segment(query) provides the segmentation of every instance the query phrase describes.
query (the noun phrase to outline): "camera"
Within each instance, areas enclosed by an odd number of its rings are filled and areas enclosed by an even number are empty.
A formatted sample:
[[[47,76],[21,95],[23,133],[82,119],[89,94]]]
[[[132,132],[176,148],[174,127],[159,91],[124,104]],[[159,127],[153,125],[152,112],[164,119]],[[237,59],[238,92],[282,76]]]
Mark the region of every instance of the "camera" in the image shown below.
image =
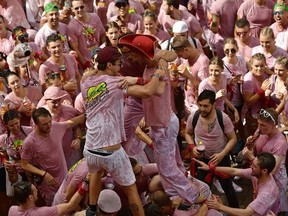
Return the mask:
[[[32,52],[30,45],[27,43],[21,43],[19,44],[15,47],[18,52],[17,57],[27,57],[31,55],[31,50]]]

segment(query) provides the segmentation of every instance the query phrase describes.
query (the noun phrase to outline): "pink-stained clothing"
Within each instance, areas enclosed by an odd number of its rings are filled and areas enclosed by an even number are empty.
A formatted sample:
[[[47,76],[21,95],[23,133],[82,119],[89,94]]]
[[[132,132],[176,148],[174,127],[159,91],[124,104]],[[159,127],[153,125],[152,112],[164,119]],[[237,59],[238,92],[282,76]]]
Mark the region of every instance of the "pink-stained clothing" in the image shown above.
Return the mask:
[[[228,115],[223,112],[222,111],[224,128],[224,134],[220,126],[218,119],[216,117],[216,124],[215,126],[210,133],[208,133],[201,122],[201,117],[199,117],[198,122],[193,130],[192,121],[195,113],[196,112],[192,112],[188,118],[186,128],[187,129],[189,134],[192,134],[192,131],[194,130],[195,138],[195,143],[199,143],[201,140],[205,146],[205,158],[210,158],[213,154],[218,153],[220,153],[225,147],[227,143],[226,139],[225,134],[228,134],[234,131],[234,127]]]
[[[189,43],[190,41],[191,46],[195,48],[199,51],[203,53],[203,51],[201,43],[197,38],[193,38],[193,40],[189,35],[188,38]],[[170,50],[171,52],[172,48],[171,43],[172,45],[174,38],[175,37],[171,37],[171,38],[165,41],[160,44],[162,50]]]
[[[79,161],[71,167],[62,183],[57,192],[55,195],[52,205],[53,206],[63,203],[65,203],[67,202],[66,197],[67,188],[72,186],[75,190],[75,192],[76,192],[78,188],[88,173],[88,168],[87,163],[85,159],[83,159]]]
[[[202,27],[207,26],[208,24],[207,12],[209,11],[211,6],[214,1],[215,0],[205,0],[201,1],[193,0],[189,0],[190,4],[191,2],[196,11],[196,17],[199,21]]]
[[[270,92],[269,99],[270,101],[269,106],[270,106],[276,109],[276,108],[280,103],[283,96],[284,98],[287,93],[286,86],[285,88],[284,82],[282,79],[277,76],[278,75],[273,74],[269,79],[271,85],[270,86],[271,94]]]
[[[57,187],[51,187],[44,181],[39,185],[35,185],[44,199],[47,205],[51,205],[55,194],[64,179],[67,172],[67,167],[62,145],[63,138],[68,128],[67,122],[52,122],[51,130],[49,136],[44,138],[38,135],[35,130],[31,132],[28,136],[24,141],[21,154],[21,158],[28,161],[36,167],[47,172],[56,179]]]
[[[180,11],[182,15],[182,19],[181,20],[186,22],[188,26],[189,31],[189,36],[193,36],[198,33],[202,31],[202,29],[200,24],[198,21],[193,15],[186,11]],[[163,27],[164,31],[167,31],[168,33],[172,33],[172,28],[175,22],[176,22],[180,20],[176,20],[170,17],[170,15],[166,15],[165,13],[160,13],[158,17],[158,21]]]
[[[244,95],[246,93],[255,94],[261,87],[262,82],[268,78],[268,76],[267,74],[263,72],[261,80],[261,82],[258,81],[251,71],[249,71],[244,77],[243,83],[242,86],[242,91]],[[242,118],[245,118],[247,111],[250,110],[253,117],[254,118],[256,119],[257,115],[260,110],[264,105],[264,98],[263,98],[259,100],[254,104],[250,107],[244,101],[244,105],[242,111]]]
[[[227,57],[225,57],[223,58],[224,66],[224,73],[227,78],[227,82],[229,87],[227,87],[227,94],[226,96],[229,100],[234,106],[241,106],[243,103],[242,94],[240,91],[239,83],[232,85],[229,84],[232,78],[233,77],[237,75],[241,75],[242,79],[247,72],[248,72],[248,68],[247,68],[245,59],[241,56],[237,56],[237,63],[235,64],[231,64],[227,63]]]
[[[86,61],[90,61],[91,56],[90,53],[91,49],[98,47],[101,45],[101,35],[105,34],[105,30],[101,21],[99,17],[96,13],[87,13],[88,18],[86,23],[78,20],[74,18],[71,19],[68,25],[67,32],[67,34],[69,38],[69,42],[72,43],[78,43],[78,48],[80,52],[83,56]]]
[[[266,2],[264,6],[260,5],[257,4],[255,0],[245,0],[241,5],[238,10],[237,15],[240,19],[246,17],[250,24],[251,34],[259,39],[259,35],[262,28],[266,26],[270,26],[272,22],[272,17],[273,9],[275,2],[271,0],[266,0]]]
[[[275,214],[276,214],[276,216],[279,211],[279,192],[278,187],[272,175],[270,175],[269,180],[261,184],[258,183],[258,179],[256,177],[252,176],[252,169],[251,168],[247,169],[243,169],[241,172],[244,177],[252,180],[253,186],[256,191],[256,198],[247,206],[251,208],[256,213],[252,215],[259,216],[268,215],[268,214],[270,210]]]
[[[200,82],[198,89],[198,96],[204,90],[211,90],[215,92],[216,93],[221,89],[225,89],[226,91],[227,82],[227,78],[223,73],[221,76],[221,80],[220,87],[216,89],[212,84],[209,77]],[[217,98],[215,102],[215,108],[220,109],[218,110],[224,111],[224,106],[225,100],[224,102],[224,97],[219,97],[221,98]]]
[[[144,30],[143,17],[138,14],[130,14],[129,17],[129,19],[127,23],[126,22],[126,27],[131,31],[134,33],[136,33],[138,31],[143,32]],[[112,17],[111,18],[109,21],[114,21],[118,20],[118,15],[116,15]]]
[[[11,52],[13,51],[15,42],[12,38],[12,34],[9,30],[7,33],[7,36],[4,38],[0,38],[0,52],[2,52],[6,54],[7,55]]]
[[[165,127],[169,127],[170,123],[171,111],[171,91],[170,78],[168,78],[165,82],[166,83],[164,92],[160,97],[154,95],[148,98],[142,99],[143,105],[144,115],[145,121],[148,126]],[[155,69],[156,68],[146,68],[143,75],[144,80],[150,80],[152,74],[153,76]],[[158,111],[161,110],[161,112]]]
[[[152,35],[153,37],[154,36],[157,40],[159,44],[160,44],[165,41],[169,39],[170,37],[169,33],[160,29],[158,29],[156,35]],[[150,33],[146,33],[144,29],[143,35],[144,34],[145,35],[151,35],[151,34]]]
[[[70,54],[65,54],[64,52],[64,63],[66,67],[65,75],[66,81],[72,80],[76,80],[76,77],[79,72],[77,64],[75,58]],[[48,73],[52,71],[59,73],[61,73],[61,68],[50,59],[46,60],[43,64],[42,63],[39,69],[39,80],[41,85],[45,84],[45,80],[47,76],[47,72]]]
[[[135,10],[136,13],[140,15],[144,13],[144,9],[143,5],[139,2],[138,1],[130,0],[129,3],[129,9],[131,10]],[[107,20],[109,20],[113,17],[117,15],[117,10],[115,4],[115,2],[114,1],[110,1],[110,3],[109,3],[106,16],[107,16]]]
[[[275,39],[276,37],[277,39],[278,34],[282,32],[287,32],[288,28],[288,27],[284,28],[285,29],[279,30],[278,26],[277,28],[277,23],[276,22],[272,24],[271,23],[270,27],[273,31]]]
[[[286,189],[288,181],[287,176],[285,164],[286,153],[288,148],[286,139],[284,135],[279,131],[280,132],[276,133],[273,137],[269,138],[265,135],[260,135],[258,139],[256,140],[255,145],[257,154],[264,152],[267,152],[279,157],[283,158],[281,160],[280,166],[274,175],[275,180],[279,189],[280,197],[280,211],[287,211],[288,209],[288,202],[286,194],[287,189]]]
[[[85,113],[85,103],[83,99],[83,97],[81,93],[80,93],[76,96],[74,104],[74,108],[80,113]]]
[[[64,94],[62,95],[67,94],[62,98],[61,99],[61,103],[66,105],[68,106],[72,106],[73,108],[72,100],[68,92],[64,90],[60,90],[61,94]],[[44,97],[42,97],[39,101],[37,105],[37,108],[44,106],[46,103],[46,101]]]
[[[41,49],[42,51],[46,46],[46,41],[48,36],[54,33],[58,33],[58,32],[63,36],[64,40],[64,50],[62,50],[66,53],[68,53],[70,50],[68,43],[67,30],[67,25],[63,23],[59,22],[59,26],[57,30],[54,30],[49,27],[48,23],[45,23],[38,31],[35,37],[35,42]],[[50,57],[50,55],[47,50],[47,53]]]
[[[25,212],[21,211],[19,206],[11,206],[8,213],[8,216],[35,216],[39,215],[46,216],[58,216],[58,210],[57,206],[47,207],[34,207],[27,210]]]
[[[239,47],[238,54],[240,55],[246,59],[246,62],[248,59],[249,61],[252,56],[252,51],[253,47],[255,47],[259,45],[260,45],[260,43],[259,39],[253,36],[250,36],[250,40],[248,44],[246,45],[242,44],[239,40],[240,39],[236,38],[234,39],[237,41],[238,49]]]
[[[38,30],[42,14],[44,10],[44,0],[27,0],[25,6],[28,21],[32,27],[33,29]]]
[[[80,151],[76,150],[71,147],[71,144],[74,139],[74,137],[73,128],[68,128],[63,138],[62,143],[63,151],[65,156],[67,167],[68,169],[80,159]],[[79,114],[77,110],[70,106],[64,105],[62,104],[60,107],[60,111],[58,114],[54,115],[53,116],[51,112],[52,117],[52,121],[59,122],[66,122],[66,121],[75,117]],[[48,111],[48,109],[47,105],[42,106],[47,109]]]
[[[0,15],[2,15],[4,17],[7,28],[11,30],[11,31],[17,26],[21,26],[27,29],[30,29],[30,26],[28,22],[24,11],[23,8],[17,0],[7,0],[9,1],[5,1],[6,6],[4,8],[1,4],[0,7]]]
[[[85,148],[91,150],[115,145],[120,143],[126,140],[124,127],[124,114],[123,110],[124,102],[124,91],[118,87],[118,82],[121,77],[116,77],[105,75],[101,76],[97,76],[89,77],[81,84],[81,89],[83,98],[86,104],[86,109],[87,117],[86,124],[87,128]]]
[[[218,32],[223,38],[232,37],[234,36],[234,26],[236,19],[237,11],[240,5],[243,1],[241,0],[237,1],[231,0],[218,0],[213,2],[210,8],[210,13],[218,16],[220,20],[219,27],[219,32]]]
[[[275,43],[276,46],[281,48],[287,51],[288,49],[288,32],[282,32],[278,34],[276,38]]]
[[[266,63],[269,68],[272,69],[274,68],[274,65],[277,58],[281,56],[288,57],[288,53],[283,49],[281,48],[276,46],[274,53],[266,53],[261,45],[257,46],[252,49],[252,55],[257,54],[255,53],[260,53],[264,54],[264,55],[266,59]]]

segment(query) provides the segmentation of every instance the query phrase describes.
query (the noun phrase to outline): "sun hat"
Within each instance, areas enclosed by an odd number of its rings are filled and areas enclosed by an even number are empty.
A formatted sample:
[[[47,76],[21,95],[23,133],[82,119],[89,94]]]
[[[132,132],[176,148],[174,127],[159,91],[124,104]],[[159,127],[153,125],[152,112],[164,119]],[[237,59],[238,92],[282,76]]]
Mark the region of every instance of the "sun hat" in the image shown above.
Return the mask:
[[[100,192],[97,204],[98,204],[99,208],[106,213],[115,213],[119,211],[120,210],[122,206],[120,198],[116,192],[112,190],[108,189],[105,189]]]
[[[54,86],[49,86],[44,93],[44,97],[42,97],[46,100],[57,100],[62,98],[68,95],[67,93],[58,87]]]

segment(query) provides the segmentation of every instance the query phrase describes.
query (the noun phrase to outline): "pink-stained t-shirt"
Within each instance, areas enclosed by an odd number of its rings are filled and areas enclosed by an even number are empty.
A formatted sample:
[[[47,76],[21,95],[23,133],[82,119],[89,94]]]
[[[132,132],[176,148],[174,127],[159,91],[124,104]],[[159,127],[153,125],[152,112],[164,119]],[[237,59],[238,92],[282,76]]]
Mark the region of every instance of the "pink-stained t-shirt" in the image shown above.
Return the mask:
[[[288,49],[288,32],[280,32],[277,36],[275,42],[275,44],[276,46],[281,48],[285,50],[286,52]]]
[[[51,130],[48,137],[41,137],[37,134],[35,130],[31,132],[28,136],[24,141],[21,153],[21,158],[28,161],[36,167],[47,172],[56,179],[57,187],[51,187],[44,181],[39,185],[35,185],[44,199],[47,205],[51,205],[53,200],[54,196],[65,177],[67,172],[67,167],[63,150],[62,145],[63,138],[68,128],[67,122],[62,122],[60,123],[56,122],[52,122]]]
[[[277,28],[277,23],[276,22],[272,24],[271,23],[270,27],[273,31],[275,39],[276,37],[277,39],[278,34],[282,32],[287,32],[288,28],[286,28],[279,30],[278,26]]]
[[[265,80],[268,78],[268,75],[265,73],[262,74],[262,78],[261,79],[262,81],[260,84],[254,75],[253,75],[251,71],[244,76],[243,84],[242,85],[242,90],[243,94],[248,93],[249,93],[254,95],[261,87],[262,82]],[[253,117],[256,118],[258,113],[263,106],[264,106],[264,102],[263,98],[262,100],[260,99],[250,107],[244,102],[244,106],[242,110],[242,116],[244,117],[247,111],[250,109]]]
[[[213,2],[210,8],[210,13],[218,16],[220,20],[219,27],[219,32],[218,32],[223,38],[232,37],[234,36],[234,26],[237,16],[237,12],[239,5],[243,2],[239,0],[239,2],[234,0],[218,0]]]
[[[237,60],[238,59],[236,64],[231,64],[227,63],[227,57],[225,57],[223,58],[224,66],[224,71],[223,71],[227,78],[227,82],[229,87],[227,89],[227,94],[226,96],[231,102],[234,106],[241,106],[243,102],[242,97],[242,93],[240,92],[240,88],[238,83],[234,85],[231,85],[229,84],[232,78],[233,77],[240,74],[243,80],[244,75],[248,72],[248,68],[247,68],[245,59],[241,56],[237,56]]]
[[[249,61],[252,56],[252,51],[253,47],[255,47],[259,45],[260,45],[260,43],[259,39],[253,36],[250,36],[250,40],[248,44],[246,45],[242,44],[239,40],[240,39],[236,38],[234,39],[238,42],[237,43],[239,49],[237,54],[240,55],[246,59],[246,62],[248,59]]]
[[[216,116],[216,121],[215,126],[210,133],[208,133],[201,122],[201,117],[199,117],[198,121],[194,129],[195,139],[195,143],[199,143],[199,141],[202,141],[205,146],[205,158],[210,158],[213,154],[218,153],[220,153],[225,147],[227,143],[225,134],[226,134],[230,133],[234,131],[234,127],[233,124],[228,115],[223,112],[222,113],[223,117],[224,129],[225,135],[223,132],[219,124],[217,117]],[[193,128],[192,123],[193,118],[195,113],[195,111],[189,115],[186,126],[187,132],[192,134],[192,132]]]
[[[276,48],[273,54],[269,53],[266,53],[261,45],[257,46],[252,49],[252,55],[253,55],[257,53],[262,53],[264,55],[266,59],[266,63],[269,68],[272,69],[274,68],[274,65],[277,58],[281,56],[288,57],[288,53],[283,49],[279,47],[276,46]]]
[[[57,216],[58,214],[58,210],[57,206],[47,207],[34,207],[27,210],[25,212],[21,211],[19,206],[11,206],[8,213],[8,216],[43,216]]]
[[[160,29],[158,29],[156,35],[152,35],[153,37],[154,36],[157,40],[159,44],[160,44],[165,41],[169,39],[170,37],[169,33]],[[150,33],[146,33],[144,29],[143,35],[144,34],[145,35],[151,35],[151,34]]]
[[[76,80],[76,77],[78,73],[79,73],[77,64],[75,58],[70,54],[63,54],[64,56],[64,60],[66,68],[65,74],[66,80],[67,81],[72,80]],[[49,58],[50,59],[46,60],[43,64],[42,63],[39,69],[39,80],[41,85],[45,84],[45,80],[47,76],[47,72],[48,73],[52,71],[56,72],[61,73],[61,68],[57,65]]]
[[[15,42],[12,38],[12,33],[8,31],[7,34],[8,35],[4,38],[0,38],[0,52],[2,52],[6,54],[7,55],[11,52],[13,51]]]
[[[189,31],[189,36],[193,36],[198,33],[202,31],[201,25],[200,24],[198,20],[193,15],[186,11],[180,11],[182,15],[182,19],[181,20],[187,23]],[[160,13],[163,15],[159,16],[161,15],[158,16],[158,21],[163,27],[164,31],[166,31],[172,33],[172,28],[175,22],[180,21],[178,20],[172,19],[170,15],[166,15],[165,13]]]
[[[64,94],[62,95],[67,94],[62,98],[61,99],[61,103],[67,105],[67,106],[71,106],[73,107],[72,99],[71,98],[68,92],[64,90],[61,89],[60,91],[61,95]],[[46,101],[44,97],[42,97],[38,103],[37,106],[37,108],[44,106],[46,103]]]
[[[124,104],[124,91],[118,87],[118,82],[121,77],[115,77],[107,75],[100,76],[96,76],[88,77],[81,86],[82,95],[86,105],[85,107],[87,116],[86,124],[87,128],[85,148],[91,150],[115,145],[120,143],[126,140],[125,132],[124,127],[124,114],[123,110]]]
[[[139,31],[143,32],[144,30],[143,17],[138,14],[130,14],[129,16],[129,20],[126,24],[126,27],[131,31],[134,33],[137,33],[135,32]],[[111,18],[109,21],[114,21],[118,20],[118,15],[116,15],[112,17]]]
[[[86,23],[76,20],[78,19],[72,18],[69,23],[67,33],[69,38],[69,42],[72,43],[78,43],[78,47],[79,51],[83,56],[86,61],[90,61],[91,57],[90,52],[89,50],[95,47],[101,46],[100,45],[100,43],[101,35],[105,33],[105,30],[101,21],[98,15],[94,13],[88,13],[88,20]]]
[[[269,139],[266,135],[260,135],[258,139],[257,139],[255,143],[256,149],[257,154],[264,152],[267,152],[272,154],[278,156],[282,157],[282,160],[280,166],[274,175],[275,180],[279,188],[286,188],[287,182],[288,182],[287,177],[285,163],[286,154],[288,147],[286,140],[286,139],[283,134],[279,131],[279,132]]]
[[[85,103],[83,99],[83,97],[81,93],[80,93],[76,96],[74,104],[74,108],[80,113],[85,113]]]
[[[250,168],[248,169],[243,169],[241,172],[244,177],[252,180],[253,186],[256,191],[256,197],[248,206],[256,213],[252,215],[255,216],[259,216],[268,215],[268,214],[270,210],[276,214],[276,216],[279,210],[279,192],[278,187],[272,175],[271,174],[269,180],[261,184],[258,183],[258,179],[256,177],[252,176],[252,169]]]
[[[237,15],[240,19],[246,17],[250,24],[251,34],[256,37],[258,38],[260,32],[262,28],[266,26],[270,26],[272,22],[272,17],[273,9],[275,2],[271,0],[266,0],[266,4],[264,6],[256,4],[256,0],[245,0],[241,5],[238,10]]]
[[[162,95],[158,96],[153,95],[152,97],[142,99],[144,114],[145,121],[148,126],[169,127],[170,123],[171,113],[171,93],[170,78],[162,82],[166,83],[164,92]],[[144,80],[150,80],[155,71],[155,68],[146,68],[143,75]]]
[[[198,96],[204,90],[211,90],[215,92],[216,93],[221,89],[225,89],[226,91],[227,82],[227,78],[223,73],[221,76],[221,81],[220,88],[217,89],[212,85],[210,80],[209,77],[200,82],[198,89]],[[215,102],[215,108],[220,109],[218,110],[224,111],[224,97],[219,97],[221,98],[217,98]]]
[[[63,23],[59,22],[59,26],[57,30],[55,30],[51,29],[48,25],[48,23],[46,23],[40,28],[35,37],[35,42],[41,49],[41,50],[46,47],[46,41],[48,36],[54,33],[59,33],[63,36],[64,42],[64,50],[62,50],[66,53],[68,53],[70,50],[68,43],[67,30],[67,25]],[[50,57],[50,55],[47,50],[47,53]]]
[[[201,1],[195,0],[189,0],[190,4],[191,2],[196,11],[196,17],[199,21],[202,27],[207,26],[208,22],[207,13],[210,9],[211,6],[214,1],[215,0],[205,0]]]
[[[284,81],[275,74],[273,74],[269,79],[271,86],[270,84],[270,88],[271,92],[269,96],[270,102],[270,106],[276,109],[276,107],[280,104],[282,97],[284,97],[287,93],[286,86],[285,88]]]
[[[134,10],[136,13],[140,15],[144,13],[144,8],[142,4],[138,1],[130,0],[129,3],[129,8],[130,10]],[[115,3],[114,1],[110,1],[110,3],[109,3],[106,16],[107,16],[107,20],[109,20],[113,17],[117,15],[117,8],[116,10],[115,6],[116,8]]]
[[[71,147],[71,144],[74,139],[74,137],[73,128],[68,128],[63,138],[62,143],[63,151],[65,156],[66,162],[68,169],[75,163],[80,159],[80,151],[76,150]],[[75,117],[79,114],[77,110],[70,106],[64,105],[63,104],[60,106],[60,110],[58,114],[56,114],[52,115],[52,121],[59,122],[66,122],[66,121]],[[46,103],[46,105],[42,106],[48,110],[48,107]]]
[[[9,30],[13,30],[16,26],[21,26],[27,29],[30,29],[30,26],[28,22],[24,11],[23,8],[17,0],[8,0],[6,1],[5,2],[6,6],[4,8],[1,4],[0,7],[0,15],[2,15],[4,17],[6,25]]]
[[[71,167],[62,183],[57,192],[54,198],[52,206],[59,205],[57,204],[65,203],[67,202],[66,197],[66,192],[68,187],[71,186],[74,188],[75,188],[75,193],[82,182],[88,173],[88,168],[87,163],[85,159],[81,159],[83,160],[80,160]]]

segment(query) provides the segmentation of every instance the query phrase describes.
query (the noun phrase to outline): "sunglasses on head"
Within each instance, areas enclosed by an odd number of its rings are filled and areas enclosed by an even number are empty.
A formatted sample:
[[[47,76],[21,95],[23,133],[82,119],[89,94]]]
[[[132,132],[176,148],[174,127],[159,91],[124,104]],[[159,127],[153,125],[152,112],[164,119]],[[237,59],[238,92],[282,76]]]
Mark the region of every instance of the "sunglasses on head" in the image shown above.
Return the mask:
[[[259,115],[264,116],[266,118],[270,118],[274,123],[276,126],[276,122],[272,115],[267,111],[265,109],[261,109],[259,113]]]
[[[231,49],[225,49],[224,53],[225,51],[225,54],[229,54],[231,52],[233,54],[234,54],[238,51],[237,50],[233,48]]]
[[[278,15],[276,14],[283,15],[284,11],[275,11],[274,10],[273,15]]]
[[[116,3],[115,5],[117,8],[126,7],[128,5],[125,3]]]
[[[49,78],[55,80],[53,79],[59,78],[57,79],[61,79],[61,77],[60,73],[50,73],[48,76]]]
[[[76,7],[73,9],[77,10],[82,9],[80,10],[84,9],[84,8],[83,4],[82,6]]]

